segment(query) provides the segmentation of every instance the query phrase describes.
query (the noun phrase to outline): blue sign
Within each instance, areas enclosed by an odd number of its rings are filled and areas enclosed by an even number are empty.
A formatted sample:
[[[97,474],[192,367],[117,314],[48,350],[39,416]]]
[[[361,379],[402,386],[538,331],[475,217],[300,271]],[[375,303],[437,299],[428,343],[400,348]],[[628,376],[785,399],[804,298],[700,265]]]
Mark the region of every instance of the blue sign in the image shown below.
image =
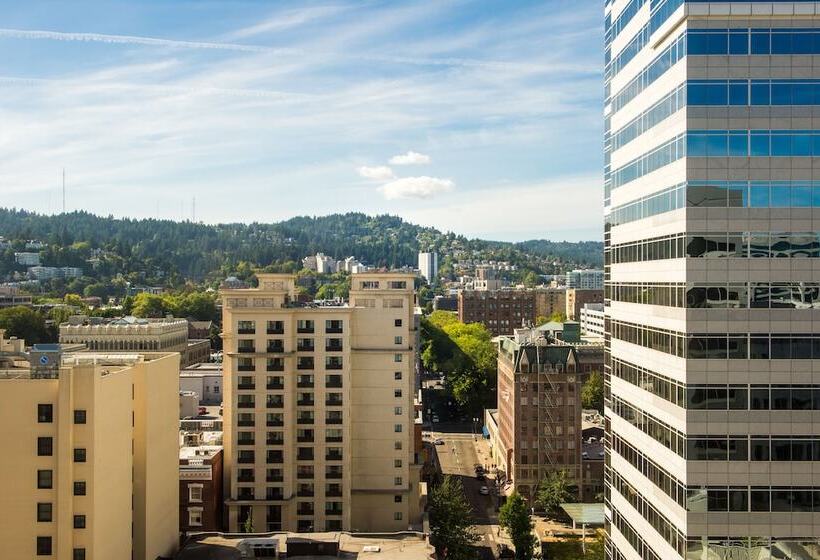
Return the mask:
[[[48,356],[44,355],[42,355],[39,360],[41,365],[46,365],[49,363],[49,359]]]

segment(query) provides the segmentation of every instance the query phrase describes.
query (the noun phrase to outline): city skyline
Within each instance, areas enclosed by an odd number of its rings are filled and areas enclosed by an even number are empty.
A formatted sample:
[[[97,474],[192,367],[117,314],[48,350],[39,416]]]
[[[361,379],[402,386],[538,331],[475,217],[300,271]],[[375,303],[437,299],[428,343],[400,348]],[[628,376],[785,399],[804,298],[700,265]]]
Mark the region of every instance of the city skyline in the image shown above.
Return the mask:
[[[600,156],[584,147],[600,143],[602,21],[597,3],[581,7],[566,1],[504,3],[473,2],[393,4],[385,2],[278,3],[275,8],[256,2],[206,4],[130,2],[125,10],[94,2],[72,4],[72,11],[7,8],[0,32],[0,45],[12,54],[0,66],[0,98],[5,125],[0,140],[0,188],[5,204],[47,213],[61,211],[61,172],[66,168],[68,208],[121,217],[192,218],[207,222],[278,221],[296,215],[323,215],[338,211],[396,214],[412,222],[479,237],[506,240],[541,238],[579,240],[600,239],[599,212],[580,211],[600,207]],[[224,198],[212,196],[227,187],[239,196]]]

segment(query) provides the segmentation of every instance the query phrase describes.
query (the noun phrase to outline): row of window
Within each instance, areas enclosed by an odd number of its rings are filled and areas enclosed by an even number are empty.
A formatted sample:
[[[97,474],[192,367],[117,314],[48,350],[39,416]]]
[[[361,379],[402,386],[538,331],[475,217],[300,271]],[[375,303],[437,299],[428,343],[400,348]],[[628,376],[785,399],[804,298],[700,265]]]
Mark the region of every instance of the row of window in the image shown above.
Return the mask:
[[[611,98],[612,112],[617,112],[638,96],[648,87],[667,72],[670,68],[686,55],[686,37],[684,33],[665,49],[632,80]],[[609,91],[605,94],[609,99]]]
[[[684,384],[665,376],[613,357],[612,362],[611,374],[633,385],[662,398],[680,407],[693,410],[820,410],[820,386],[783,384],[721,385],[712,384],[700,385]]]
[[[820,282],[766,282],[754,283],[722,283],[696,284],[672,283],[668,284],[654,283],[617,283],[606,286],[605,290],[607,298],[613,301],[693,309],[702,308],[737,309],[776,309],[820,309]]]
[[[723,29],[691,29],[687,31],[687,49],[689,55],[791,55],[820,54],[820,29],[806,28],[725,28]]]
[[[239,357],[237,361],[237,371],[242,372],[252,372],[256,371],[257,363],[257,359],[246,357]],[[326,356],[324,362],[324,370],[339,370],[343,369],[343,360],[341,356]],[[297,357],[296,364],[296,370],[315,369],[315,359],[311,356]],[[265,367],[268,372],[285,370],[284,360],[281,358],[268,358]]]
[[[53,423],[53,404],[38,404],[37,413],[38,423]],[[87,412],[83,409],[75,409],[73,412],[73,423],[79,425],[87,424]]]
[[[738,487],[711,487],[690,487],[687,496],[687,511],[698,513],[717,512],[820,512],[820,488],[814,487],[770,487],[766,486]]]
[[[804,79],[778,79],[766,80],[750,79],[726,80],[691,80],[685,83],[686,91],[683,104],[693,106],[807,106],[820,104],[820,81]]]
[[[820,438],[809,436],[770,435],[708,436],[695,435],[687,437],[679,431],[649,414],[636,408],[619,397],[611,398],[613,412],[669,449],[685,459],[692,461],[752,461],[757,462],[820,461]]]
[[[616,189],[670,164],[686,156],[687,144],[687,134],[680,134],[674,138],[625,164],[611,173],[611,189]]]
[[[686,258],[820,258],[820,232],[716,232],[714,233],[703,233],[675,234],[626,243],[613,245],[605,256],[605,264],[615,264]]]
[[[53,545],[51,536],[36,536],[36,556],[51,556],[53,553]],[[72,560],[86,560],[86,548],[72,548]],[[75,524],[76,522],[76,516],[75,517]]]
[[[641,559],[650,560],[661,560],[661,558],[644,540],[629,522],[626,517],[621,514],[619,510],[613,507],[609,503],[612,517],[611,522],[623,536]],[[626,560],[626,557],[615,548],[610,539],[607,539],[612,548],[613,556],[613,560]],[[608,484],[605,488],[609,488]]]
[[[52,456],[54,448],[53,443],[53,438],[49,436],[37,437],[37,456]],[[77,463],[85,463],[87,456],[86,448],[74,448],[73,453],[73,460]]]
[[[810,130],[741,130],[691,130],[687,132],[685,151],[682,155],[676,152],[677,158],[685,156],[694,157],[820,157],[820,131]],[[657,169],[647,167],[647,172]],[[614,173],[617,177],[620,170]]]
[[[237,330],[238,334],[256,334],[256,320],[241,320],[237,322]],[[284,334],[285,330],[285,322],[281,320],[268,320],[266,323],[266,334]],[[315,320],[305,320],[301,319],[297,321],[297,333],[311,333],[315,332]],[[325,333],[343,333],[343,320],[325,320]]]
[[[684,508],[686,501],[686,486],[638,449],[615,433],[610,433],[612,444],[612,452],[616,453],[629,463],[651,482],[679,505]]]
[[[613,151],[619,149],[660,123],[670,116],[686,106],[687,102],[686,88],[682,85],[636,117],[617,131],[612,134],[611,147]]]

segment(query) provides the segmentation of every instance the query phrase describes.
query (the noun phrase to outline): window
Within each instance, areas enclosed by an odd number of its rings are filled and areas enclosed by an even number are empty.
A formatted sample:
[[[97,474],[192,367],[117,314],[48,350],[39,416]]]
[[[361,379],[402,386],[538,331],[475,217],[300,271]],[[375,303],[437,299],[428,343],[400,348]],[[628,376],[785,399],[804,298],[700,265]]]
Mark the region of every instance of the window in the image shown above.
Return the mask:
[[[37,522],[52,522],[52,503],[37,503]]]
[[[203,485],[199,484],[192,484],[188,486],[189,496],[189,502],[202,502],[203,490]]]
[[[398,336],[394,337],[394,344],[399,345],[401,345],[403,341],[403,340],[401,336]]]
[[[84,529],[86,526],[86,515],[73,515],[73,527],[76,529]]]
[[[52,556],[52,541],[51,537],[45,536],[38,536],[36,539],[36,554],[39,556]]]
[[[402,378],[402,372],[395,372],[394,375],[394,379],[397,380],[401,380]]]
[[[400,459],[394,459],[394,467],[397,468],[401,468],[402,466],[402,460]]]
[[[38,423],[49,423],[53,422],[53,406],[50,404],[38,404]]]
[[[74,424],[86,424],[87,417],[86,410],[78,409],[74,411]]]
[[[395,389],[394,392],[394,397],[399,398],[403,397],[402,396],[402,390],[400,389]]]
[[[188,508],[188,526],[202,526],[202,508]]]
[[[394,354],[394,362],[399,363],[403,362],[403,358],[402,354]]]
[[[86,558],[86,549],[84,548],[76,548],[74,549],[73,550],[73,560],[85,560]]]
[[[74,462],[78,463],[82,463],[86,462],[86,448],[74,448]]]
[[[401,450],[402,448],[402,442],[400,441],[395,441],[394,444],[394,450]]]
[[[394,324],[395,327],[401,327],[402,325],[402,319],[395,319]]]
[[[394,480],[394,485],[399,486],[401,486],[403,482],[403,481],[402,477],[395,477]]]
[[[395,424],[394,427],[394,432],[397,433],[401,433],[402,431],[402,425],[400,424]]]
[[[53,439],[50,437],[38,437],[37,444],[37,452],[38,456],[52,456],[53,452]]]
[[[395,495],[394,498],[394,503],[402,503],[403,497],[402,499],[402,495]]]
[[[402,407],[394,407],[394,414],[398,416],[402,415]]]
[[[76,496],[86,496],[86,481],[75,481],[73,485],[73,494]]]
[[[401,521],[402,519],[402,512],[395,512],[394,515],[394,520],[397,521]]]
[[[53,470],[37,470],[37,489],[51,489],[53,486]]]

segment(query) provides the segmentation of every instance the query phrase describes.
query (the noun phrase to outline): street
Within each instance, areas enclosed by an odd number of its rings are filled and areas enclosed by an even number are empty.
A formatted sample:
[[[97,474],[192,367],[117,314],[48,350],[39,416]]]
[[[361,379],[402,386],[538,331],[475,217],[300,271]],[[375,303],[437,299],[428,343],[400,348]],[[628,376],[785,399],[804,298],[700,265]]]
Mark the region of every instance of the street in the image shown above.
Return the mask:
[[[468,500],[472,506],[476,530],[483,537],[476,544],[480,551],[482,558],[487,560],[494,559],[498,542],[506,542],[506,539],[499,539],[497,514],[495,507],[497,500],[493,476],[488,476],[484,481],[476,479],[475,464],[487,465],[488,459],[484,452],[477,449],[477,444],[481,445],[481,438],[469,433],[469,426],[451,426],[455,431],[434,431],[430,433],[431,439],[441,438],[445,444],[435,446],[443,474],[460,477]],[[489,495],[481,495],[480,489],[483,485],[489,489]],[[434,426],[434,428],[441,429],[446,426]]]

